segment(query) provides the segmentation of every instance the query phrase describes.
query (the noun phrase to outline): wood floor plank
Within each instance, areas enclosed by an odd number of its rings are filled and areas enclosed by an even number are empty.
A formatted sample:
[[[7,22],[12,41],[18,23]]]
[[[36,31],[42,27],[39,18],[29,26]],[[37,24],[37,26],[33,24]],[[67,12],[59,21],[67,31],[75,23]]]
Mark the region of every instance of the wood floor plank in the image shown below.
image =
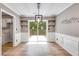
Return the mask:
[[[7,51],[3,53],[3,56],[71,56],[71,54],[70,54],[61,47],[56,43],[52,43],[42,44],[32,44],[22,43],[16,47],[12,48]]]

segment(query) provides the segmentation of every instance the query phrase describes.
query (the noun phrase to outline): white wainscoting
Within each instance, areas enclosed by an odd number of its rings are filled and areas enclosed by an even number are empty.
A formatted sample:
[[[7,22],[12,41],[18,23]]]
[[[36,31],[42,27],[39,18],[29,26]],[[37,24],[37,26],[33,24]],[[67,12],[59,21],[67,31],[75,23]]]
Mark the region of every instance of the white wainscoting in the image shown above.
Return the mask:
[[[55,33],[54,32],[50,32],[49,31],[48,35],[47,39],[48,37],[48,42],[54,42],[55,40]],[[28,40],[28,33],[24,32],[21,32],[21,42],[27,42]]]
[[[55,39],[57,43],[67,51],[72,55],[77,56],[79,55],[79,38],[77,37],[75,37],[63,34],[59,33],[55,33]]]
[[[27,42],[28,40],[28,33],[24,32],[21,32],[21,42]]]
[[[16,46],[21,43],[21,33],[16,33],[15,41],[14,39],[13,42],[13,46]]]
[[[55,32],[48,32],[48,42],[55,42]]]

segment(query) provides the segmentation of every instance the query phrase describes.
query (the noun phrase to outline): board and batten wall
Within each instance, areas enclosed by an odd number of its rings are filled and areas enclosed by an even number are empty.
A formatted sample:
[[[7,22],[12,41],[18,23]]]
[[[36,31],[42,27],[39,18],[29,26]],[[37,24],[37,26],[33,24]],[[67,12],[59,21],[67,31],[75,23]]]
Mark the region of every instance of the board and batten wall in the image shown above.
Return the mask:
[[[72,6],[68,8],[58,15],[57,14],[56,21],[56,31],[55,36],[56,42],[66,50],[72,55],[79,55],[79,4],[77,3],[75,4],[72,5]]]

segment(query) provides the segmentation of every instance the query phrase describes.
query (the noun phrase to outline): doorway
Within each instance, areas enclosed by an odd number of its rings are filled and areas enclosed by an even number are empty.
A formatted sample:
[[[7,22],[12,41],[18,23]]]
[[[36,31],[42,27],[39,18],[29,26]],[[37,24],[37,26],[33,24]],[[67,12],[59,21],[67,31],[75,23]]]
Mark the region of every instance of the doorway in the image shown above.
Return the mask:
[[[13,16],[12,16],[7,13],[2,11],[2,55],[4,55],[7,51],[13,47]]]
[[[32,42],[46,42],[47,40],[47,35],[48,31],[47,26],[48,28],[48,24],[47,20],[40,21],[30,20],[28,22],[28,27],[29,33],[28,31],[29,35],[29,41]]]

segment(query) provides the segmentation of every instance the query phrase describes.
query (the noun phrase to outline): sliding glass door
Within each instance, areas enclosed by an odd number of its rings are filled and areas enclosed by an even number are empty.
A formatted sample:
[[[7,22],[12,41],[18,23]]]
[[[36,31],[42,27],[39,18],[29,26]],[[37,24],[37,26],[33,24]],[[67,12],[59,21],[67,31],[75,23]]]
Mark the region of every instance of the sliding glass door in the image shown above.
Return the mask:
[[[45,41],[44,37],[48,36],[47,35],[47,26],[45,25],[47,25],[46,21],[40,21],[30,20],[29,23],[29,37],[33,37],[35,39],[31,39],[31,41]]]

